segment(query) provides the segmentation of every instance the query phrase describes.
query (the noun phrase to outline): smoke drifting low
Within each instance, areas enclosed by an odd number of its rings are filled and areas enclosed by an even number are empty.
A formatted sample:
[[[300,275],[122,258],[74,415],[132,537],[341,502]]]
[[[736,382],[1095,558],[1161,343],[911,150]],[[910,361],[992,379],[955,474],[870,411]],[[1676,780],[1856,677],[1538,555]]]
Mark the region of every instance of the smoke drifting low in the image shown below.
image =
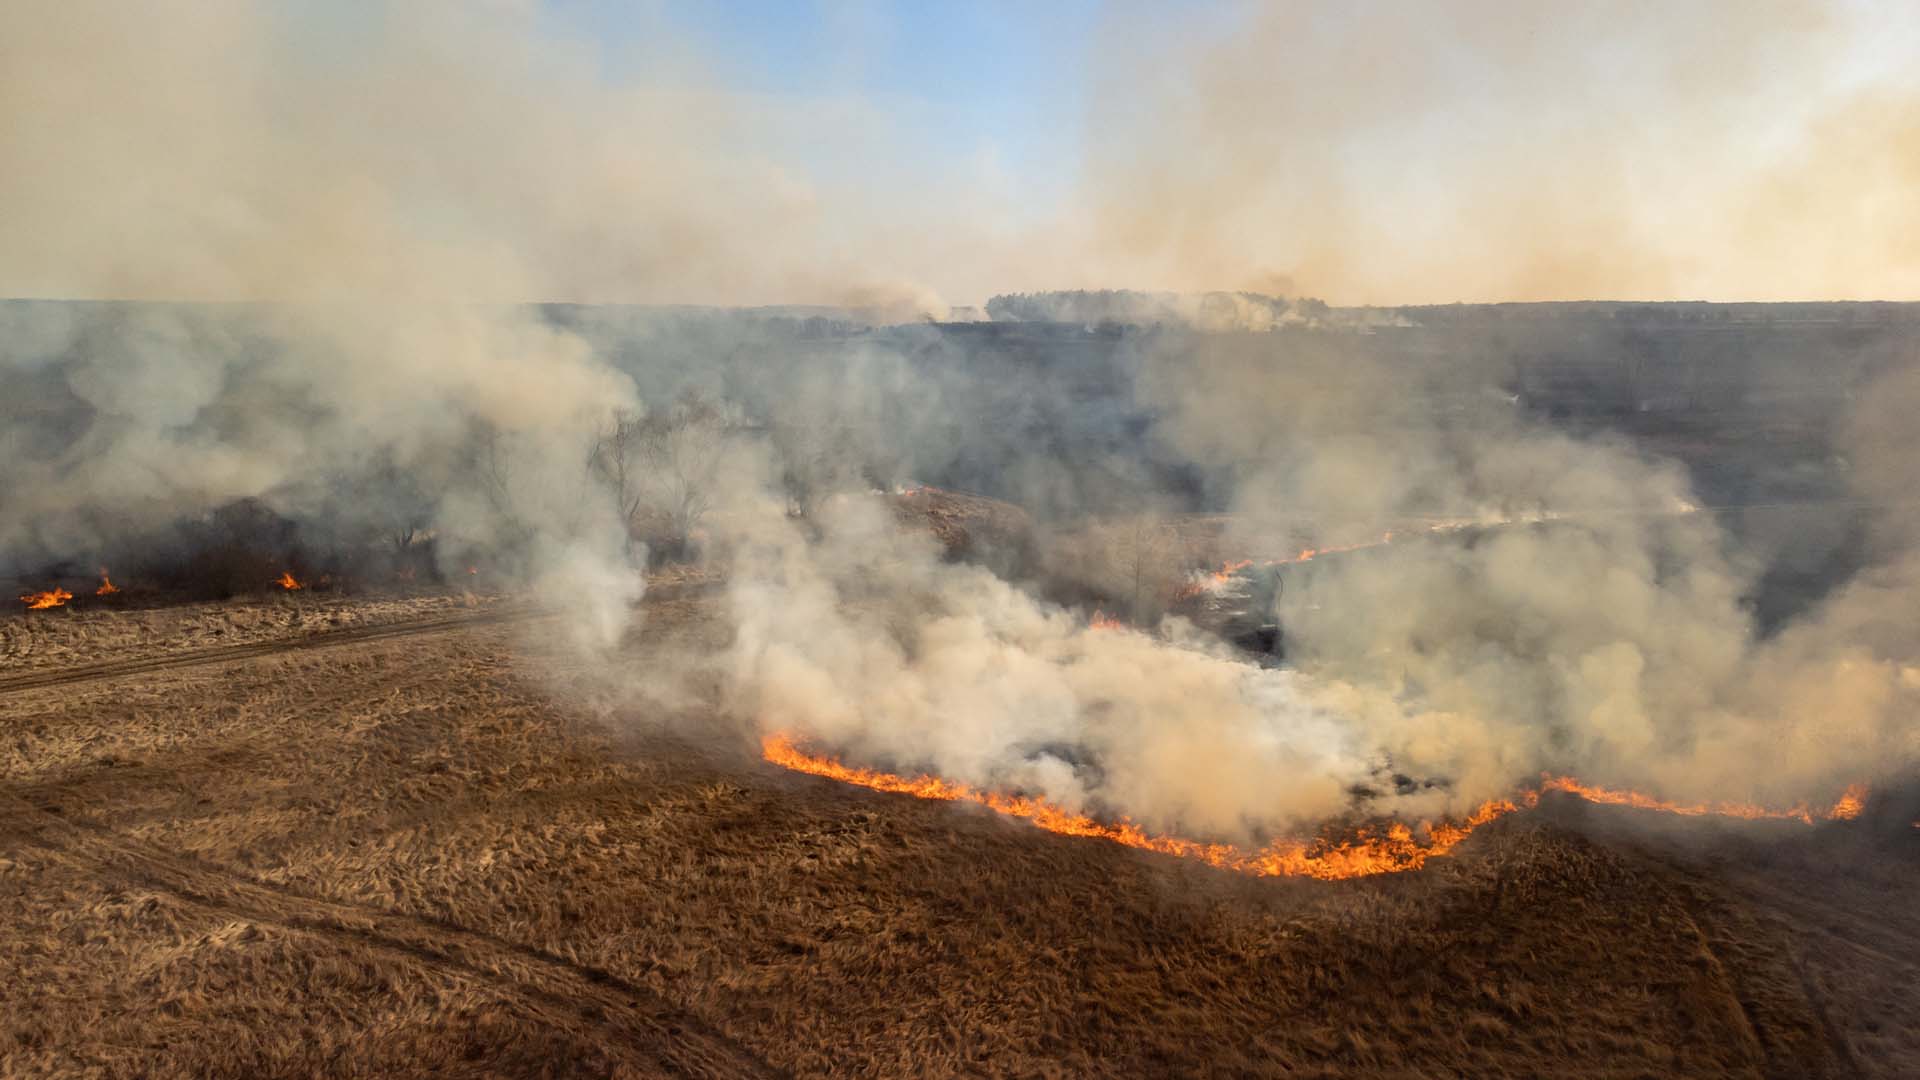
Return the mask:
[[[1901,613],[1912,598],[1903,554],[1870,569],[1777,633],[1762,635],[1750,606],[1762,564],[1701,507],[1684,469],[1608,437],[1576,437],[1521,417],[1474,372],[1455,370],[1427,385],[1372,365],[1361,336],[1182,335],[1148,340],[1134,393],[1156,404],[1154,436],[1198,463],[1222,469],[1237,551],[1256,551],[1261,538],[1352,524],[1401,526],[1401,541],[1290,569],[1276,611],[1287,638],[1288,667],[1267,668],[1175,617],[1139,632],[1103,630],[978,567],[943,563],[923,539],[903,539],[874,497],[831,504],[812,532],[769,525],[735,572],[735,709],[765,729],[809,734],[865,760],[928,768],[978,786],[1036,791],[1074,809],[1126,814],[1150,826],[1238,838],[1302,825],[1358,806],[1414,818],[1465,811],[1549,770],[1698,799],[1786,806],[1832,799],[1848,784],[1910,771],[1920,750],[1909,722],[1920,687],[1914,636]],[[1851,453],[1861,463],[1891,448],[1855,425]],[[1408,523],[1481,524],[1430,542]],[[1055,460],[1062,475],[1087,463]]]
[[[1443,233],[1389,272],[1398,238],[1306,223],[1360,221],[1325,174],[1289,172],[1295,147],[1347,122],[1291,96],[1277,142],[1243,138],[1266,52],[1231,49],[1188,96],[1153,97],[1154,126],[1096,146],[1088,190],[1075,211],[979,245],[927,221],[1010,221],[971,189],[826,185],[781,154],[783,122],[701,75],[697,58],[663,53],[631,85],[601,83],[589,52],[524,7],[403,5],[344,14],[228,3],[149,14],[87,3],[6,16],[0,42],[0,288],[56,301],[0,304],[1,555],[12,572],[171,544],[242,499],[295,523],[314,550],[361,551],[430,534],[447,570],[478,560],[561,604],[594,661],[652,695],[718,667],[727,733],[790,731],[858,757],[1227,839],[1293,828],[1351,810],[1419,817],[1462,811],[1551,769],[1684,798],[1794,803],[1915,767],[1920,533],[1904,509],[1916,388],[1910,364],[1849,384],[1843,421],[1822,413],[1812,461],[1873,511],[1862,571],[1781,627],[1761,629],[1750,600],[1769,567],[1696,491],[1705,474],[1642,441],[1532,407],[1528,396],[1579,401],[1584,390],[1529,391],[1498,326],[1458,331],[1432,356],[1375,330],[1413,320],[1252,293],[1204,293],[1208,266],[1275,286],[1246,237],[1284,236],[1301,251],[1280,269],[1365,295],[1379,282],[1430,297],[1458,237]],[[1222,552],[1394,531],[1394,543],[1286,570],[1270,615],[1286,636],[1286,666],[1264,662],[1143,597],[1142,582],[1201,568],[1177,545],[1146,541],[1201,513],[1224,520]],[[731,644],[719,659],[627,672],[621,659],[649,559],[704,559],[725,572]],[[902,519],[893,488],[917,480],[991,494],[1031,516],[1028,535],[982,536],[961,560]],[[955,281],[1034,288],[1024,255],[1054,275],[1186,292],[1001,298],[990,322],[896,326],[952,311],[919,270],[955,255]],[[1526,296],[1694,279],[1638,260],[1651,246],[1593,253],[1601,274],[1548,279],[1507,270],[1580,262],[1556,247],[1478,271],[1476,290],[1530,281]],[[1566,194],[1534,205],[1524,230],[1579,249],[1613,229]],[[853,147],[888,146],[884,123],[856,108],[800,126]],[[1378,96],[1345,103],[1382,125],[1446,63],[1435,57]],[[1596,348],[1655,367],[1649,334],[1627,328]],[[1069,542],[1092,521],[1136,538],[1090,557]],[[615,304],[713,301],[833,305],[739,312]],[[1090,629],[1091,602],[1125,598],[1135,628]],[[1580,330],[1548,330],[1535,355],[1596,349]],[[1285,206],[1247,194],[1292,175]],[[1275,15],[1252,41],[1272,45],[1292,23]],[[881,240],[930,234],[907,251]]]
[[[842,329],[810,338],[806,322],[746,316],[568,311],[563,329],[539,314],[425,308],[396,323],[325,307],[232,311],[15,309],[28,341],[64,341],[35,376],[71,395],[82,434],[52,452],[21,422],[8,435],[38,455],[10,477],[14,552],[91,553],[226,499],[249,495],[342,544],[412,525],[558,600],[595,651],[622,640],[652,547],[724,569],[732,644],[724,657],[632,671],[604,652],[612,679],[665,699],[680,680],[719,669],[723,709],[752,732],[794,732],[862,760],[921,769],[1163,829],[1234,838],[1291,829],[1356,809],[1415,818],[1461,812],[1550,770],[1681,797],[1788,805],[1912,767],[1919,668],[1910,620],[1916,548],[1898,501],[1900,371],[1836,434],[1859,499],[1877,508],[1870,565],[1785,626],[1763,635],[1749,603],[1764,566],[1693,492],[1688,469],[1618,437],[1535,420],[1513,403],[1498,365],[1455,364],[1416,378],[1351,329],[1231,333],[1022,328],[1012,341],[967,328]],[[1285,634],[1287,664],[1277,667],[1148,604],[1134,630],[1089,627],[1092,602],[1125,599],[1129,573],[1179,577],[1199,566],[1176,546],[1090,552],[1065,546],[1089,520],[1142,520],[1171,529],[1196,508],[1225,522],[1221,550],[1256,554],[1294,536],[1396,535],[1355,554],[1286,567],[1272,615]],[[913,478],[984,480],[1037,515],[1030,536],[985,537],[958,561],[888,491]],[[216,374],[130,393],[164,348]],[[1008,397],[1052,401],[1024,424],[992,422]],[[1022,369],[1006,359],[1034,349],[1093,358]],[[1078,400],[1053,384],[1060,377],[1103,388]],[[64,314],[76,328],[66,340],[44,329]]]

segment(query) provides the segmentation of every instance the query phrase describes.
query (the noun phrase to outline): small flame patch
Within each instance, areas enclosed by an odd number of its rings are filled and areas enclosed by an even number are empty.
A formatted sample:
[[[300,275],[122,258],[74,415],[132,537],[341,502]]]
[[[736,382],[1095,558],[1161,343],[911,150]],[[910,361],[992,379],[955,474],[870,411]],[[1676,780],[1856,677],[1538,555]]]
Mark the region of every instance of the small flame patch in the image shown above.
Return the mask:
[[[58,587],[49,590],[24,594],[20,598],[27,606],[27,610],[44,610],[63,606],[74,596],[68,590]]]

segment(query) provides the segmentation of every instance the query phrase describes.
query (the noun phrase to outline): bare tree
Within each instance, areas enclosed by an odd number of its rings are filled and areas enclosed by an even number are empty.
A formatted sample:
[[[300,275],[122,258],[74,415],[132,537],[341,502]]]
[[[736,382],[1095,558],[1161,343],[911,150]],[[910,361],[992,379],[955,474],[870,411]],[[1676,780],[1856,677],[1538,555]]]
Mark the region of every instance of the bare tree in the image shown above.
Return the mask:
[[[599,478],[615,501],[616,511],[625,527],[628,552],[631,556],[641,513],[643,496],[637,478],[640,454],[638,448],[644,419],[639,413],[619,409],[612,416],[596,441],[589,460],[589,469]]]
[[[857,440],[852,429],[843,423],[819,420],[778,418],[771,424],[770,435],[780,466],[780,479],[788,499],[790,513],[810,518],[825,497],[858,485],[864,478]]]
[[[607,488],[628,530],[629,542],[644,538],[668,555],[683,554],[712,503],[743,426],[734,413],[700,394],[686,394],[669,409],[644,414],[622,413],[613,416],[592,450],[589,466]]]
[[[477,420],[470,430],[466,457],[458,466],[468,485],[478,492],[492,514],[494,534],[491,539],[492,557],[512,561],[525,556],[535,532],[534,524],[526,520],[515,496],[517,479],[522,466],[508,437],[492,424]]]
[[[1177,591],[1180,571],[1176,555],[1176,539],[1172,529],[1156,515],[1142,513],[1108,532],[1106,548],[1107,562],[1114,583],[1127,600],[1129,620],[1136,625],[1152,625],[1164,612]]]
[[[1136,626],[1153,626],[1178,597],[1186,579],[1187,562],[1176,531],[1166,520],[1149,512],[1125,518],[1086,523],[1070,532],[1056,535],[1047,543],[1046,561],[1054,580],[1071,583],[1085,593],[1079,598],[1120,614]]]

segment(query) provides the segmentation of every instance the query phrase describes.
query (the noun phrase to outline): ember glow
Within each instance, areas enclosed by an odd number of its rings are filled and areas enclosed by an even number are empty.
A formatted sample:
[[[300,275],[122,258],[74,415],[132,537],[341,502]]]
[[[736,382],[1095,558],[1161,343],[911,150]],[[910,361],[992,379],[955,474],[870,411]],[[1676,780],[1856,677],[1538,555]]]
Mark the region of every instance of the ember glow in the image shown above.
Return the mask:
[[[301,590],[304,586],[294,578],[290,571],[284,571],[277,580],[277,584],[284,589],[290,591]]]
[[[1511,799],[1487,801],[1461,821],[1424,821],[1413,827],[1401,822],[1362,826],[1341,838],[1285,839],[1254,849],[1152,834],[1124,819],[1113,825],[1065,809],[1041,798],[992,792],[926,773],[911,777],[845,764],[830,756],[805,751],[788,732],[775,732],[762,738],[762,759],[787,769],[879,791],[940,801],[973,803],[1060,834],[1102,839],[1143,850],[1201,861],[1220,869],[1257,876],[1303,876],[1332,880],[1417,870],[1433,857],[1449,854],[1478,827],[1523,808],[1536,807],[1542,791],[1556,791],[1597,803],[1694,816],[1722,816],[1750,820],[1852,820],[1862,812],[1868,788],[1852,784],[1830,810],[1817,814],[1803,805],[1782,811],[1738,803],[1680,804],[1639,793],[1583,784],[1568,776],[1546,776],[1539,790],[1524,790]]]
[[[28,610],[44,610],[62,606],[72,599],[72,594],[63,588],[57,587],[49,590],[21,595],[20,599],[26,604]]]
[[[107,567],[100,567],[101,583],[95,591],[95,596],[105,596],[117,593],[121,590],[111,582]]]
[[[1257,850],[1151,834],[1128,821],[1109,825],[1037,798],[988,792],[932,775],[909,777],[842,764],[836,758],[804,752],[789,734],[776,733],[763,738],[763,759],[787,769],[881,791],[943,801],[974,803],[1056,833],[1102,839],[1135,848],[1203,862],[1220,869],[1258,876],[1304,876],[1332,880],[1416,870],[1431,858],[1449,853],[1478,827],[1538,800],[1531,792],[1517,801],[1501,800],[1485,803],[1463,822],[1423,823],[1416,828],[1400,822],[1359,828],[1341,839],[1279,840]]]

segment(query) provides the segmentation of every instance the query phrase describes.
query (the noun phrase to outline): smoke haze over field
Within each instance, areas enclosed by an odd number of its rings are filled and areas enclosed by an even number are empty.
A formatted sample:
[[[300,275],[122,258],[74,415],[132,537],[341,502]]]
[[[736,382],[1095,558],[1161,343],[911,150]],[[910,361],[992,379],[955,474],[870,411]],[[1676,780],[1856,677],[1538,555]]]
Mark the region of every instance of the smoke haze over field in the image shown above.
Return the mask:
[[[942,134],[968,106],[826,80],[809,92],[775,96],[723,61],[725,43],[678,33],[668,11],[623,11],[619,41],[597,42],[567,7],[523,3],[326,5],[218,0],[184,10],[97,3],[8,5],[0,48],[1,296],[233,299],[454,298],[462,300],[841,304],[938,315],[1002,291],[1069,287],[1255,291],[1374,303],[1597,298],[1792,299],[1914,297],[1920,269],[1908,248],[1920,79],[1910,62],[1920,22],[1906,5],[1694,4],[1221,5],[1190,13],[1121,5],[1102,9],[1046,54],[1083,91],[1030,102],[979,145]],[[873,10],[800,68],[853,64],[905,14]],[[1059,179],[1037,187],[1011,175],[998,139],[1018,142],[1024,163]],[[890,50],[965,48],[893,35]],[[1011,9],[979,16],[1020,37]]]
[[[1292,827],[1345,810],[1363,786],[1374,810],[1413,816],[1459,811],[1554,768],[1698,799],[1815,800],[1913,763],[1920,654],[1910,617],[1920,565],[1909,500],[1913,366],[1847,365],[1806,461],[1874,509],[1866,570],[1775,633],[1761,633],[1748,604],[1764,562],[1697,505],[1696,473],[1617,432],[1549,422],[1515,390],[1502,325],[1433,359],[1311,302],[1634,296],[1803,297],[1912,294],[1913,85],[1879,51],[1912,38],[1910,11],[1797,7],[1227,7],[1168,29],[1164,12],[1116,10],[1093,37],[1087,122],[1066,198],[1048,202],[922,151],[941,142],[861,98],[777,100],[727,82],[697,49],[658,43],[620,72],[548,10],[528,4],[263,5],[233,1],[169,7],[9,4],[0,30],[0,294],[191,303],[15,304],[0,308],[1,551],[12,570],[130,550],[252,498],[339,551],[431,532],[443,562],[478,553],[574,612],[581,642],[602,651],[621,643],[652,544],[728,567],[732,627],[722,704],[744,728],[794,730],[854,753],[1214,836]],[[1091,631],[1049,562],[1008,549],[957,562],[897,524],[885,491],[915,479],[994,488],[1054,531],[1087,519],[1213,510],[1250,546],[1297,529],[1444,519],[1501,526],[1462,543],[1402,544],[1295,574],[1278,602],[1291,667],[1262,666],[1180,619],[1125,632]],[[997,293],[1068,285],[1152,292],[999,300],[1033,325],[916,326]],[[834,305],[747,314],[613,306],[673,303]],[[1600,346],[1653,367],[1652,332],[1621,331]],[[1832,348],[1845,364],[1905,339],[1868,330]],[[1535,352],[1559,358],[1591,346],[1570,331]],[[1626,418],[1659,403],[1633,386]]]

